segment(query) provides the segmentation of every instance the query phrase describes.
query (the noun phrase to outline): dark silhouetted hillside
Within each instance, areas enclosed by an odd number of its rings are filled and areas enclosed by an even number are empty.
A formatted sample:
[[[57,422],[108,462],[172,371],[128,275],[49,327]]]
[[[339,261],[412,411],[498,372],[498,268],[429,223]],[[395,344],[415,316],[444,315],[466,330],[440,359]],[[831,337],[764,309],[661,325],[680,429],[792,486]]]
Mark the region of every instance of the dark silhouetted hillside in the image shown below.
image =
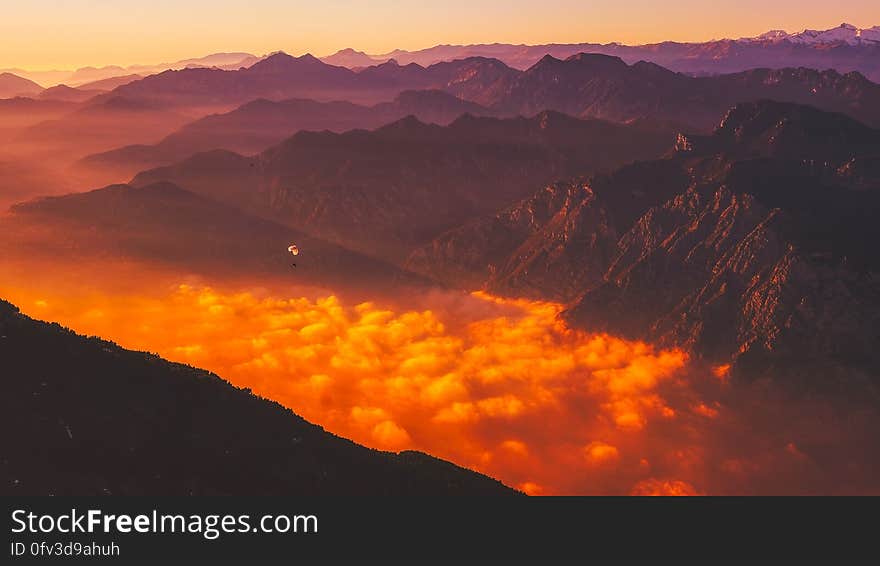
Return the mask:
[[[0,436],[4,450],[0,460],[0,494],[75,495],[103,494],[123,495],[192,494],[299,495],[396,494],[419,495],[503,495],[516,493],[495,480],[417,452],[389,453],[368,449],[324,431],[279,405],[236,388],[209,372],[166,361],[154,355],[124,350],[111,342],[79,336],[55,324],[35,321],[19,313],[13,305],[0,300],[0,389]]]

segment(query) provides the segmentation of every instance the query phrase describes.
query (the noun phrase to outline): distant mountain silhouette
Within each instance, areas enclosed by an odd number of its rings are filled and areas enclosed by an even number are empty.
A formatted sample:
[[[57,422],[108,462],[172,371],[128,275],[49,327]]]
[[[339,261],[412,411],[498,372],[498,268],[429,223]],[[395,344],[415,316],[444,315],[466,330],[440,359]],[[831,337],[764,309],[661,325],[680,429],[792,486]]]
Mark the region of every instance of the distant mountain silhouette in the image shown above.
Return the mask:
[[[0,154],[0,226],[7,220],[2,216],[9,206],[39,195],[54,194],[73,191],[74,187],[70,184],[68,176],[59,173],[35,160],[23,160],[18,156]]]
[[[126,75],[128,72],[126,68],[116,65],[106,65],[108,66],[98,67],[89,66],[79,68],[72,72],[65,80],[69,83],[74,85]]]
[[[249,67],[234,71],[203,68],[195,68],[159,73],[117,88],[114,93],[120,96],[179,106],[197,107],[215,105],[235,106],[259,98],[278,100],[293,98],[308,98],[322,101],[343,100],[364,104],[373,104],[390,100],[404,90],[444,89],[463,98],[480,102],[469,95],[484,91],[498,76],[516,72],[496,60],[476,59],[444,63],[427,68],[414,65],[400,67],[392,62],[355,72],[344,67],[329,65],[310,55],[295,57],[282,53],[276,53],[257,62]]]
[[[365,53],[349,48],[345,48],[329,56],[321,57],[321,60],[327,64],[346,67],[354,69],[372,66],[386,61],[382,60],[378,61]]]
[[[18,250],[28,249],[31,256],[81,258],[130,258],[165,264],[172,264],[190,271],[220,273],[281,274],[297,284],[348,288],[354,280],[361,289],[387,288],[396,283],[419,283],[419,278],[410,276],[390,265],[315,238],[302,231],[262,219],[167,183],[157,183],[141,188],[116,185],[88,192],[38,199],[13,206],[0,231],[10,254]],[[302,268],[293,271],[291,257],[287,250],[291,242],[296,242],[303,251],[300,261]]]
[[[517,493],[494,480],[419,452],[388,453],[369,449],[333,435],[275,403],[234,387],[211,373],[163,360],[152,354],[128,351],[110,342],[79,336],[55,324],[35,321],[19,313],[13,305],[0,300],[0,357],[3,369],[0,385],[0,435],[4,448],[0,464],[0,495],[197,495],[222,494],[255,495],[511,495]]]
[[[463,222],[517,201],[546,181],[617,166],[635,159],[655,157],[670,149],[674,138],[670,131],[576,119],[548,111],[531,118],[499,119],[465,115],[445,127],[426,124],[411,116],[373,131],[355,130],[340,134],[328,132],[302,132],[252,158],[219,151],[194,156],[174,165],[143,172],[131,182],[138,187],[165,179],[189,190],[215,198],[356,249],[390,259],[401,259],[411,247]]]
[[[78,107],[75,103],[53,100],[46,100],[21,97],[0,100],[0,141],[6,142],[12,140],[25,129],[41,122],[58,118],[73,111]]]
[[[191,58],[169,63],[145,64],[138,64],[125,67],[114,65],[110,65],[102,67],[82,67],[72,71],[30,72],[25,71],[27,76],[44,77],[45,84],[52,85],[64,83],[79,87],[92,83],[104,81],[113,81],[134,75],[146,76],[174,69],[197,68],[215,68],[229,70],[236,70],[242,67],[247,67],[261,59],[249,53],[237,52],[239,53],[217,53],[201,57]]]
[[[8,72],[4,72],[0,74],[0,99],[27,96],[32,96],[40,93],[44,89],[40,85],[32,81]]]
[[[236,70],[242,67],[247,67],[260,60],[261,58],[246,52],[222,52],[220,53],[215,53],[200,57],[185,59],[172,63],[167,63],[151,66],[154,67],[165,67],[173,69],[201,67],[215,67],[223,69]],[[136,65],[129,68],[135,69],[142,67],[151,67],[147,65],[140,66]]]
[[[257,98],[280,100],[293,97],[372,103],[391,99],[404,90],[440,89],[503,114],[531,115],[544,110],[554,110],[580,117],[593,117],[623,122],[647,118],[683,124],[690,128],[709,130],[723,112],[733,105],[765,98],[812,105],[827,110],[845,112],[869,124],[880,125],[880,87],[859,74],[809,70],[804,68],[756,69],[733,74],[693,78],[644,61],[629,65],[616,56],[580,53],[561,60],[548,55],[524,71],[516,70],[495,59],[474,57],[422,67],[414,63],[402,66],[393,60],[354,72],[350,69],[328,65],[309,55],[296,58],[279,52],[243,70],[194,69],[170,71],[119,87],[113,94],[153,103],[174,106],[236,105]]]
[[[86,101],[106,91],[103,90],[80,88],[76,88],[61,84],[46,89],[40,92],[37,96],[39,99],[65,101],[78,103]]]
[[[89,154],[131,144],[157,141],[191,119],[187,116],[149,101],[130,99],[108,93],[93,98],[73,111],[57,118],[35,124],[22,131],[16,138],[17,149],[26,149],[51,157],[56,163],[65,160],[75,160]]]
[[[572,305],[565,315],[573,323],[634,337],[686,347],[713,360],[736,360],[744,366],[774,364],[783,368],[802,367],[816,358],[875,368],[880,347],[877,332],[880,295],[876,275],[880,260],[876,245],[880,231],[873,217],[880,208],[880,132],[844,116],[797,105],[763,101],[739,105],[730,111],[712,136],[680,136],[676,153],[668,159],[631,165],[612,173],[580,181],[552,185],[507,210],[449,232],[413,254],[407,266],[453,285],[484,286],[497,293],[558,299]]]
[[[245,154],[258,153],[302,130],[326,130],[338,132],[354,129],[372,129],[412,114],[425,122],[447,124],[466,112],[475,115],[492,115],[491,111],[477,104],[461,100],[443,91],[405,91],[393,101],[368,107],[346,102],[319,102],[301,99],[294,99],[277,102],[262,99],[250,102],[228,113],[208,116],[190,123],[156,144],[128,146],[84,158],[77,166],[94,174],[101,172],[115,179],[127,179],[139,171],[179,161],[195,153],[218,149],[223,149]]]
[[[754,38],[728,39],[688,43],[667,41],[649,45],[626,45],[619,43],[598,44],[592,43],[533,45],[490,44],[464,45],[441,45],[417,51],[396,50],[386,54],[362,56],[348,64],[347,50],[325,59],[344,66],[358,66],[380,63],[392,58],[403,64],[416,63],[425,67],[439,62],[474,57],[495,58],[517,69],[528,69],[547,54],[562,60],[579,53],[592,53],[616,56],[631,64],[640,61],[652,62],[678,72],[702,75],[734,73],[756,68],[769,68],[804,67],[818,69],[834,69],[841,73],[856,71],[880,82],[880,44],[877,40],[878,27],[860,29],[846,23],[835,28],[820,31],[806,30],[800,33],[790,34],[780,31],[769,32]],[[366,58],[375,62],[365,64]]]
[[[77,88],[84,90],[95,90],[108,91],[137,80],[144,78],[144,76],[139,74],[127,74],[129,75],[116,76],[84,83],[77,86]]]

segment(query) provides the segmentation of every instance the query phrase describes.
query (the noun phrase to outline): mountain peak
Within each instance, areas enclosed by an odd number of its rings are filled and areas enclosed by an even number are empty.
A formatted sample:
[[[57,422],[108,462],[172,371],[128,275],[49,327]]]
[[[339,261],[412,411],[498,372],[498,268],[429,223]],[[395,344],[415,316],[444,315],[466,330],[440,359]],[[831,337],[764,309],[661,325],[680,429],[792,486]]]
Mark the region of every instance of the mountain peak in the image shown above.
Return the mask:
[[[0,75],[0,98],[8,98],[16,96],[29,96],[37,93],[43,90],[43,87],[32,81],[9,72],[2,72]]]
[[[375,59],[363,51],[359,51],[349,47],[338,51],[331,55],[320,58],[323,62],[333,65],[342,66],[350,68],[363,67],[368,67],[374,65],[383,61],[382,57]]]
[[[615,56],[596,53],[581,52],[573,55],[563,60],[548,54],[541,58],[531,69],[552,68],[556,68],[560,66],[573,67],[581,69],[601,70],[622,69],[627,68],[627,64],[619,57]]]
[[[261,62],[269,61],[288,60],[292,60],[295,58],[283,51],[277,51],[271,53],[267,56],[263,58]]]
[[[308,53],[299,57],[292,56],[282,51],[279,51],[268,56],[250,67],[250,70],[254,70],[260,72],[274,72],[281,71],[305,64],[311,64],[322,63],[319,59]]]
[[[617,56],[595,53],[581,52],[567,58],[566,61],[573,61],[585,63],[594,63],[598,62],[603,63],[608,63],[618,65],[627,65],[621,58]]]
[[[561,62],[561,60],[548,53],[542,57],[535,65],[545,64],[549,64]]]
[[[282,51],[281,51],[270,54],[250,67],[249,70],[257,72],[266,71],[272,71],[284,68],[289,66],[296,61],[296,58]]]
[[[412,136],[413,135],[419,135],[425,132],[438,127],[427,124],[418,119],[415,115],[411,114],[376,130],[377,133]]]

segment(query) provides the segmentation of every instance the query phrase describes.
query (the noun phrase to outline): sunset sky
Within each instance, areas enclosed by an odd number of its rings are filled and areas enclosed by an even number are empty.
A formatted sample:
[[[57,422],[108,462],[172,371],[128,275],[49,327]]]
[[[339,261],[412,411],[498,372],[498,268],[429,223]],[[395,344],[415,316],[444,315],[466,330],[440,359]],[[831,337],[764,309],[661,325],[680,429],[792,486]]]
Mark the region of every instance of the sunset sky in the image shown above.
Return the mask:
[[[828,29],[845,21],[861,27],[880,25],[880,3],[875,0],[846,0],[834,3],[785,0],[769,3],[762,0],[674,0],[660,3],[652,0],[550,0],[447,0],[440,2],[389,0],[326,0],[322,2],[283,0],[33,0],[5,4],[0,26],[0,68],[15,67],[33,70],[66,69],[88,66],[148,64],[170,61],[221,51],[246,51],[258,54],[281,50],[294,54],[326,55],[347,46],[377,54],[397,48],[418,49],[441,43],[461,44],[474,43],[620,42],[634,44],[667,40],[698,41],[716,38],[752,36],[774,28],[796,31],[806,28]]]

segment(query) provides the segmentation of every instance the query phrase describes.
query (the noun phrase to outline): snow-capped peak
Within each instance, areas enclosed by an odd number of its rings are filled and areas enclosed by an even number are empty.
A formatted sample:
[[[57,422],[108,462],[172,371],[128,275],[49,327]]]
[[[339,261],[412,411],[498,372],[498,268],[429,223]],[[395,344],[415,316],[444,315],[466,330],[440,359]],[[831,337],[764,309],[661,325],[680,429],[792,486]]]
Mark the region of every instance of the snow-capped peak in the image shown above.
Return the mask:
[[[840,26],[826,30],[815,30],[807,29],[798,33],[790,34],[781,30],[772,30],[754,38],[745,38],[739,41],[752,42],[778,42],[787,41],[791,43],[812,45],[817,44],[823,44],[844,43],[857,46],[862,45],[880,45],[880,25],[869,28],[859,28],[849,23],[842,23]]]
[[[748,38],[751,39],[763,41],[778,41],[789,37],[789,34],[783,30],[771,30],[760,35],[755,38]]]

